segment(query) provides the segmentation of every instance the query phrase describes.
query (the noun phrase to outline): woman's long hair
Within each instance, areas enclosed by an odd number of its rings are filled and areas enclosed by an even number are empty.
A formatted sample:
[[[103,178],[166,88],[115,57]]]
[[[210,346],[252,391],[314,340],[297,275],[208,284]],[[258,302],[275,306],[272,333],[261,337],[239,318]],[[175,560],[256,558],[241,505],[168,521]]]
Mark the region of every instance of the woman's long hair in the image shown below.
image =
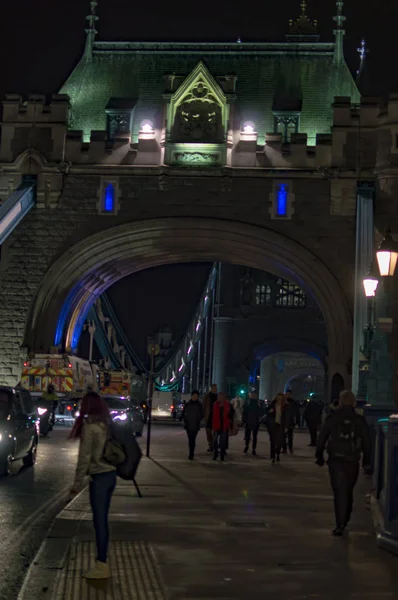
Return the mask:
[[[80,409],[80,413],[76,420],[68,439],[80,439],[82,434],[82,430],[85,418],[90,416],[92,421],[98,422],[102,422],[106,425],[111,424],[111,419],[108,407],[104,399],[94,392],[90,392],[84,396],[81,402]]]
[[[286,401],[286,397],[284,393],[280,392],[278,393],[277,393],[273,401],[277,403],[278,403],[279,400],[283,406],[284,405]]]

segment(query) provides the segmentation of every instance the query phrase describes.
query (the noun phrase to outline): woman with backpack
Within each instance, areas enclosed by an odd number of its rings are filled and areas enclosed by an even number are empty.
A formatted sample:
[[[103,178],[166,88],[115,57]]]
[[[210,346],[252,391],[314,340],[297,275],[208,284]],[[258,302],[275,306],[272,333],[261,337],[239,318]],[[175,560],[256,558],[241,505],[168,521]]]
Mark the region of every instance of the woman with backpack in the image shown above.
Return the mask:
[[[88,579],[109,579],[110,571],[107,561],[107,555],[109,540],[108,514],[112,497],[116,484],[116,467],[104,459],[104,451],[108,440],[111,423],[111,419],[106,402],[96,393],[90,392],[82,399],[79,416],[76,421],[69,437],[80,441],[78,460],[74,483],[70,493],[75,495],[83,489],[85,476],[90,476],[90,502],[93,514],[93,522],[96,536],[97,558],[95,567],[82,575]]]

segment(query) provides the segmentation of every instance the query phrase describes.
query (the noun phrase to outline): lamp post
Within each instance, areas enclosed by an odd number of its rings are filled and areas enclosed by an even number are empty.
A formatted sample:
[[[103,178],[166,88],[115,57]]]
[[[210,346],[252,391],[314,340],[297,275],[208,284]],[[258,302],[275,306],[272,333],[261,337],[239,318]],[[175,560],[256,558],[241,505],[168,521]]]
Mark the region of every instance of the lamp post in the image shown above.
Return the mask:
[[[394,371],[390,345],[390,337],[392,330],[391,300],[390,285],[396,268],[398,256],[398,247],[391,234],[388,230],[376,253],[377,261],[381,279],[381,285],[375,285],[375,278],[369,277],[364,279],[364,288],[369,294],[368,298],[372,298],[371,290],[377,291],[375,310],[376,315],[375,325],[370,335],[369,350],[370,367],[367,382],[367,403],[365,407],[365,413],[371,425],[375,425],[378,419],[389,416],[396,409],[392,386]]]
[[[375,328],[374,323],[374,311],[376,291],[379,283],[379,280],[374,270],[372,265],[370,270],[366,277],[363,280],[363,284],[366,300],[367,298],[367,323],[363,331],[363,345],[360,351],[359,362],[358,396],[359,404],[365,404],[367,396],[367,387],[369,371],[369,363],[371,355],[371,345]]]

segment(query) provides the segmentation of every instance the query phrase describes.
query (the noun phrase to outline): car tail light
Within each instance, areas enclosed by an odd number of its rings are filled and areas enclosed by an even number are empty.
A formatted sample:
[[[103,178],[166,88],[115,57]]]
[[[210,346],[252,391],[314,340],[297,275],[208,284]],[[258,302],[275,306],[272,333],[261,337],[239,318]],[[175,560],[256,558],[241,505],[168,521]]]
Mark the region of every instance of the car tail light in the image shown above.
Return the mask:
[[[67,410],[72,410],[72,407],[71,406],[67,406]]]
[[[70,362],[68,365],[68,368],[72,368],[72,364]]]
[[[174,406],[172,406],[171,405],[170,410],[174,410]]]

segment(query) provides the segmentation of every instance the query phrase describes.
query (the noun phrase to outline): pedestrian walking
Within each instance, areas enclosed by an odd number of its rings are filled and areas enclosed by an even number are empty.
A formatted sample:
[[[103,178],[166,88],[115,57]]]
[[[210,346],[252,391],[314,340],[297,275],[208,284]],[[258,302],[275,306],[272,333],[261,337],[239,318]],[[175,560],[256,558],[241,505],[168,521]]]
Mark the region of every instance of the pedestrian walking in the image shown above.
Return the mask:
[[[320,466],[324,466],[324,450],[327,445],[329,473],[334,496],[334,506],[336,522],[336,526],[332,533],[336,536],[342,536],[350,520],[353,506],[353,496],[354,488],[358,478],[361,456],[362,454],[362,467],[366,473],[371,473],[371,441],[370,432],[366,421],[363,416],[357,414],[355,410],[356,398],[352,391],[347,390],[340,393],[340,406],[328,416],[319,434],[316,451],[316,463]]]
[[[300,417],[300,411],[298,403],[294,399],[292,395],[292,391],[288,389],[285,395],[286,404],[285,409],[285,432],[283,448],[283,452],[286,453],[288,448],[291,455],[293,453],[294,431],[296,425],[299,425]]]
[[[242,407],[243,401],[241,397],[237,396],[231,401],[231,405],[234,411],[235,417],[235,422],[239,429],[242,425],[242,418],[243,412]]]
[[[205,422],[206,434],[208,445],[208,452],[213,452],[213,424],[212,426],[213,417],[212,419],[213,406],[217,399],[217,385],[213,383],[210,388],[210,390],[204,398],[203,403],[204,416]]]
[[[259,428],[261,417],[261,409],[256,392],[251,392],[249,396],[248,402],[244,405],[242,417],[243,423],[245,426],[245,442],[244,453],[247,453],[250,445],[251,437],[252,439],[252,454],[256,456],[257,441]]]
[[[317,442],[317,437],[318,431],[322,421],[322,406],[316,400],[312,399],[307,403],[304,413],[304,418],[307,424],[309,430],[310,436],[310,447],[315,447]]]
[[[224,461],[228,437],[228,433],[232,423],[231,418],[231,407],[224,393],[219,393],[216,401],[213,406],[212,417],[213,441],[213,460],[217,460],[219,452],[221,461]]]
[[[267,415],[267,424],[270,441],[270,453],[272,464],[280,461],[280,453],[283,446],[285,433],[285,411],[286,401],[284,393],[278,393],[275,398],[270,404]]]
[[[82,490],[85,476],[90,476],[89,493],[96,539],[97,557],[95,567],[82,575],[88,579],[106,579],[110,577],[110,570],[107,560],[107,556],[109,540],[109,533],[108,516],[112,497],[116,484],[116,467],[106,462],[103,457],[106,443],[109,436],[109,429],[111,425],[111,419],[107,405],[98,394],[91,392],[82,399],[79,416],[76,421],[69,437],[80,441],[78,459],[73,487],[70,492],[75,495]]]
[[[189,448],[189,454],[188,459],[193,461],[195,452],[196,440],[197,435],[200,429],[201,422],[203,418],[203,409],[201,404],[199,401],[199,390],[194,390],[191,395],[191,399],[185,404],[184,415],[184,426],[187,433]]]

